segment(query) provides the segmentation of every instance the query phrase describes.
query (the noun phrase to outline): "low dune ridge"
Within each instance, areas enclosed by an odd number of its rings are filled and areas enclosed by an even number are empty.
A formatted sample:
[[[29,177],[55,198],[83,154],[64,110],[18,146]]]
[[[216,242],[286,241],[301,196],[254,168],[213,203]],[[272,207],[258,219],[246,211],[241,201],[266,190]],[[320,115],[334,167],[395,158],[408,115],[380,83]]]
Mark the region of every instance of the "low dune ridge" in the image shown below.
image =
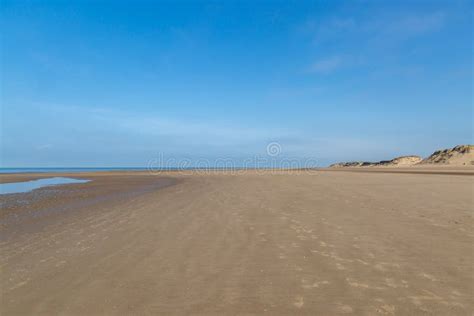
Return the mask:
[[[330,165],[330,168],[347,167],[379,167],[383,166],[396,167],[402,167],[418,165],[448,165],[457,166],[474,165],[474,145],[458,145],[453,148],[435,151],[432,155],[424,159],[422,157],[414,155],[404,156],[397,157],[391,160],[375,162],[365,162],[361,161],[349,162],[341,162]]]
[[[403,156],[397,157],[391,160],[382,161],[376,162],[364,162],[360,161],[354,162],[345,162],[332,164],[330,167],[362,167],[385,166],[407,166],[416,164],[424,160],[419,156],[412,155],[408,156]]]
[[[410,155],[408,156],[403,156],[397,157],[387,162],[383,161],[380,162],[379,165],[401,166],[413,165],[418,163],[422,161],[422,157],[414,155]]]
[[[368,166],[373,164],[369,162],[355,161],[353,162],[341,162],[332,164],[329,166],[330,168],[347,167],[353,167]]]

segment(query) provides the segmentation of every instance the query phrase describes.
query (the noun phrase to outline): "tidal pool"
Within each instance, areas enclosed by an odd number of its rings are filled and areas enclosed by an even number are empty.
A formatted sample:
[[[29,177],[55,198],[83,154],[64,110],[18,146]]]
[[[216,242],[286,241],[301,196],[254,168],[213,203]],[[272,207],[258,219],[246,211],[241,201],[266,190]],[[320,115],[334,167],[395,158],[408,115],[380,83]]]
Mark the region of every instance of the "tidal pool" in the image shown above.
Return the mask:
[[[54,177],[52,178],[47,178],[23,182],[5,183],[0,184],[0,194],[5,194],[20,193],[29,192],[36,189],[44,187],[64,184],[85,183],[91,181],[89,180],[78,179],[63,177]]]

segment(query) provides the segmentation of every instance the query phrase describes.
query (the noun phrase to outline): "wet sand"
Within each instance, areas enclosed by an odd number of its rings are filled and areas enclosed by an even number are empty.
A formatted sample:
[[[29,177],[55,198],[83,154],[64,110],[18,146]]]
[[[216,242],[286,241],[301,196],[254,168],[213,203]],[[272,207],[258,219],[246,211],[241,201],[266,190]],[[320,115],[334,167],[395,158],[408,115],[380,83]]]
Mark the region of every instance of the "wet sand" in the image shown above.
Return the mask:
[[[473,207],[474,177],[462,174],[411,173],[323,171],[277,172],[248,171],[231,174],[221,172],[182,174],[172,172],[155,175],[144,173],[121,173],[1,175],[0,182],[19,181],[50,176],[68,176],[94,180],[88,183],[40,189],[29,193],[0,197],[2,203],[0,248],[2,315],[198,314],[203,315],[243,314],[296,315],[471,315],[474,310],[474,254]]]

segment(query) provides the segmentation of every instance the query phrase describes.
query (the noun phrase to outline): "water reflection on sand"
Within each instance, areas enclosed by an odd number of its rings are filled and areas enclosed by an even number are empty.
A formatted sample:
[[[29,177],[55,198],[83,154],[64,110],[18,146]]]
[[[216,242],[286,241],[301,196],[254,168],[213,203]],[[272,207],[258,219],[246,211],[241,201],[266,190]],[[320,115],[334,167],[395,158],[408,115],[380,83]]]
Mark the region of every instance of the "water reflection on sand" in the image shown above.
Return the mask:
[[[4,194],[21,193],[28,192],[40,188],[47,186],[59,185],[64,184],[85,183],[91,180],[78,179],[63,177],[54,177],[52,178],[48,178],[28,181],[24,182],[4,183],[0,184],[0,194]]]

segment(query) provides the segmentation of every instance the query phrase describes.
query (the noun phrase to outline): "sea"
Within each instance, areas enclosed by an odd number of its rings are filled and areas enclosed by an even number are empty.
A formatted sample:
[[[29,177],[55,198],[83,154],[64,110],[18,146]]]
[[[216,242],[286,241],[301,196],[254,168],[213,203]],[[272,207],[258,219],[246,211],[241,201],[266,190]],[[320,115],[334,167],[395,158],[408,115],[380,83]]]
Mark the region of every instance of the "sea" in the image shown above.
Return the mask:
[[[145,171],[149,170],[148,168],[130,167],[117,167],[95,168],[89,168],[77,167],[75,168],[64,167],[60,168],[0,168],[0,174],[21,173],[78,173],[83,172],[106,171]],[[168,170],[173,170],[172,168]]]

